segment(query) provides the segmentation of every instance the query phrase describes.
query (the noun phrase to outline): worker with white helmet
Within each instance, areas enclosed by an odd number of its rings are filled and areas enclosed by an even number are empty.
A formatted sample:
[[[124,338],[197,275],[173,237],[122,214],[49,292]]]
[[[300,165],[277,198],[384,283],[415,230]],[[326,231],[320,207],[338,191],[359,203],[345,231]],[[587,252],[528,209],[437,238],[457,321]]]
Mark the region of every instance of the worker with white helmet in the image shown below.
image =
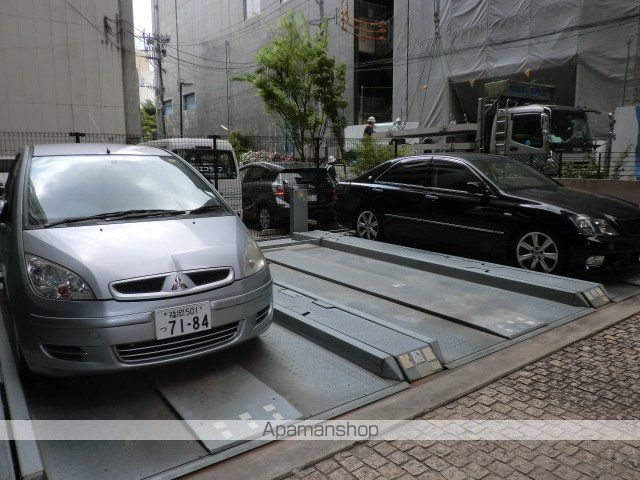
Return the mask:
[[[365,128],[363,136],[366,137],[371,137],[374,132],[375,121],[376,123],[375,117],[371,116],[368,119],[367,124]]]

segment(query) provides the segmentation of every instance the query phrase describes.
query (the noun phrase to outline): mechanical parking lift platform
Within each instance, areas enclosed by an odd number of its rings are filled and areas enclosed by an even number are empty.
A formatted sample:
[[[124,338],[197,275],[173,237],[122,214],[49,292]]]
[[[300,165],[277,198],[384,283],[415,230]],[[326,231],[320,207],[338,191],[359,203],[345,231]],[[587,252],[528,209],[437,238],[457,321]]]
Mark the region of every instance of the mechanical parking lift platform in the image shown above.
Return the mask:
[[[296,234],[293,239],[261,242],[274,278],[274,325],[259,339],[204,358],[131,373],[78,378],[17,377],[6,332],[0,331],[0,364],[7,408],[11,418],[51,419],[146,420],[330,419],[408,388],[411,383],[458,366],[587,314],[611,302],[606,289],[601,284],[537,273],[326,232]],[[76,479],[112,479],[175,478],[259,446],[261,441],[238,441],[239,433],[229,429],[226,441],[210,442],[193,433],[193,441],[66,441],[16,442],[15,453],[0,443],[0,473],[8,457],[13,454],[16,478]],[[1,313],[5,320],[12,318],[4,302]]]

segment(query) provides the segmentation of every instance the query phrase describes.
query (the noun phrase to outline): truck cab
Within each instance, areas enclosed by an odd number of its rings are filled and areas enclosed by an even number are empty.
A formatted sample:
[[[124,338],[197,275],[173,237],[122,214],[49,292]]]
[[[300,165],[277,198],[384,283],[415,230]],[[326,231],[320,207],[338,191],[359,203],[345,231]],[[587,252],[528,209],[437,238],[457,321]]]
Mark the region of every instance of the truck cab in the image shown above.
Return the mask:
[[[507,108],[505,112],[494,115],[491,124],[491,134],[488,144],[489,149],[483,148],[488,153],[511,154],[528,154],[558,152],[566,153],[571,152],[591,152],[593,147],[593,142],[587,116],[583,110],[565,106],[530,104]],[[506,130],[501,134],[500,119],[506,119]]]
[[[412,128],[373,134],[373,138],[390,139],[397,143],[403,141],[417,154],[441,152],[475,152],[508,155],[540,155],[541,159],[547,159],[558,152],[565,160],[577,163],[585,163],[585,153],[593,151],[594,145],[587,116],[587,110],[553,103],[555,87],[541,84],[502,80],[484,84],[484,96],[478,99],[477,123],[454,123],[444,126]],[[411,143],[407,139],[418,140]]]
[[[485,84],[485,97],[478,99],[477,150],[486,153],[509,154],[527,154],[559,152],[590,152],[594,147],[586,112],[577,108],[552,104],[555,86],[502,80]]]

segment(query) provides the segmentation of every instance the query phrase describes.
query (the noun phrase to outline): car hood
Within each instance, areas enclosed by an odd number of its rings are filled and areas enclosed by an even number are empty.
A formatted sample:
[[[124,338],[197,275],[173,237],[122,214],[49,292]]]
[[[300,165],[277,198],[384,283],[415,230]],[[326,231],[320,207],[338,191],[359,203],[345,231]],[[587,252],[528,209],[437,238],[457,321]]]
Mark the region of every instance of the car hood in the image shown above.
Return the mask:
[[[160,274],[215,267],[232,267],[236,278],[240,278],[247,230],[235,215],[216,217],[203,217],[187,219],[169,219],[83,226],[57,227],[24,231],[24,251],[56,263],[78,274],[88,282],[99,300],[111,298],[108,286],[110,282]]]
[[[550,204],[571,212],[578,214],[584,214],[595,217],[634,218],[640,217],[640,208],[632,203],[606,196],[565,187],[559,187],[555,189],[529,189],[510,192],[511,195],[527,200],[531,200]]]

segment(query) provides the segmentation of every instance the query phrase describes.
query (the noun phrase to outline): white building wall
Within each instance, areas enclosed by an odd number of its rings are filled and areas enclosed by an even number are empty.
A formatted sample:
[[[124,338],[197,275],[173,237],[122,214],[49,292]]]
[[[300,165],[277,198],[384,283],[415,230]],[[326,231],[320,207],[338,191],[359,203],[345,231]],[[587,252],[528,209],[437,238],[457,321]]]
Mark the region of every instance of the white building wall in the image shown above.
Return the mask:
[[[178,22],[182,81],[193,84],[184,86],[183,94],[196,92],[196,110],[183,112],[184,130],[185,135],[225,134],[220,125],[230,123],[233,129],[238,129],[248,135],[281,135],[276,119],[264,112],[263,104],[252,86],[245,82],[230,81],[230,114],[227,120],[225,53],[225,41],[229,41],[229,74],[231,78],[255,68],[256,53],[278,29],[281,16],[292,9],[304,15],[311,21],[317,21],[320,17],[319,3],[323,3],[325,16],[331,18],[329,22],[329,52],[347,65],[347,84],[344,96],[350,100],[353,90],[353,36],[341,30],[334,18],[341,0],[326,0],[319,2],[304,0],[262,0],[260,16],[244,19],[244,0],[178,0]],[[170,35],[172,41],[167,47],[167,56],[163,59],[165,99],[172,99],[174,113],[166,118],[167,135],[177,135],[179,131],[179,106],[177,70],[176,31],[174,2],[158,0],[159,29],[157,33]],[[349,119],[353,116],[351,104],[345,113]]]
[[[154,72],[150,62],[147,57],[149,54],[145,51],[136,51],[136,67],[138,75],[138,79],[140,103],[141,105],[149,100],[155,103],[154,80]]]
[[[126,107],[123,97],[123,82],[132,82],[137,92],[137,79],[134,74],[123,77],[120,39],[115,21],[120,10],[120,3],[130,8],[131,0],[0,0],[0,132],[64,132],[77,131],[92,133],[96,130],[90,117],[91,113],[101,133],[139,135],[139,125],[130,125],[128,132],[125,126],[125,108],[139,108],[129,100]],[[105,17],[109,18],[110,32],[105,34]]]

